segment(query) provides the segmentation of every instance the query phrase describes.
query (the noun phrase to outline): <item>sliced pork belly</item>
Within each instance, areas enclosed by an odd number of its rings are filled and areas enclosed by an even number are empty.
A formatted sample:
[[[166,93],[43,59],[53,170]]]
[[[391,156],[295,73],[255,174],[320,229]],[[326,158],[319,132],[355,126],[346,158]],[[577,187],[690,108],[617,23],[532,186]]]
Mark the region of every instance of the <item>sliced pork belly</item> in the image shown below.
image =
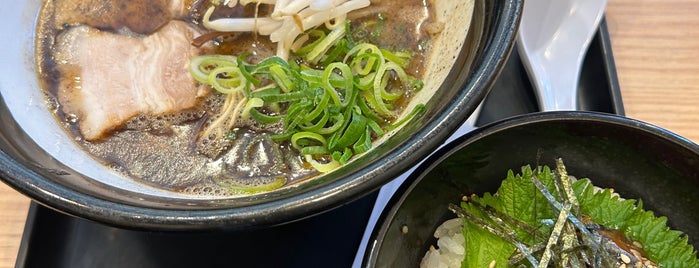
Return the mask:
[[[197,34],[195,29],[182,21],[172,21],[150,36],[141,38],[107,32],[84,26],[71,28],[57,38],[54,57],[62,77],[58,92],[58,99],[65,114],[73,114],[77,116],[81,134],[88,140],[96,140],[138,114],[151,114],[156,115],[174,112],[193,107],[197,102],[197,98],[204,94],[188,71],[189,60],[198,54],[199,49],[191,45],[191,41]]]
[[[55,16],[56,27],[61,28],[63,24],[69,24],[73,25],[84,24],[101,29],[106,29],[119,30],[125,27],[136,33],[143,34],[149,34],[158,29],[173,19],[177,19],[183,17],[187,11],[186,4],[187,0],[114,0],[110,1],[100,0],[54,0],[49,3],[53,4],[53,8]]]

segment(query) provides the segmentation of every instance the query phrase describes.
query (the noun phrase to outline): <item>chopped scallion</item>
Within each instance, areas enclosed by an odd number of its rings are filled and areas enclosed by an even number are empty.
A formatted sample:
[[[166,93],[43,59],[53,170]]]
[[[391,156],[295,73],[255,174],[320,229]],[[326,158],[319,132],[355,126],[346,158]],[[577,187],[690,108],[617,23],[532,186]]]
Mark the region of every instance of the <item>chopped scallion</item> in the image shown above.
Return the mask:
[[[358,42],[348,35],[349,23],[344,27],[338,27],[328,32],[316,29],[308,31],[303,40],[299,40],[294,60],[288,62],[276,56],[265,59],[254,65],[244,61],[248,56],[204,55],[191,60],[190,71],[196,80],[212,87],[222,94],[241,93],[237,99],[244,106],[236,116],[246,119],[250,118],[262,124],[280,123],[281,130],[271,135],[272,140],[279,142],[287,141],[305,157],[306,161],[320,172],[328,172],[350,161],[355,155],[365,153],[371,149],[373,138],[380,137],[422,113],[425,106],[421,104],[401,118],[399,118],[406,93],[422,89],[422,82],[406,73],[404,69],[410,62],[411,54],[406,52],[397,52],[381,49],[374,44]]]

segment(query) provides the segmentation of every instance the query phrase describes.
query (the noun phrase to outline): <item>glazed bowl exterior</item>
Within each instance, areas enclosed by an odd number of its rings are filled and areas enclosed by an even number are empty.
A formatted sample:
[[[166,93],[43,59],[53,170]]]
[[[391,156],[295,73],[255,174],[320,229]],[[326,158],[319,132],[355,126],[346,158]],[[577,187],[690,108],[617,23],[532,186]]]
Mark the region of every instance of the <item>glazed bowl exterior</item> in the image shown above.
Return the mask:
[[[699,174],[699,145],[661,128],[639,121],[615,115],[589,112],[543,112],[514,117],[485,126],[461,137],[443,147],[419,166],[396,192],[381,215],[368,243],[364,258],[364,267],[417,267],[431,244],[436,246],[436,240],[433,236],[435,229],[445,221],[456,217],[447,207],[449,203],[458,204],[463,196],[496,191],[509,170],[519,172],[524,165],[536,166],[541,165],[555,166],[555,159],[561,158],[566,166],[567,173],[579,178],[589,178],[594,185],[605,188],[613,188],[621,197],[642,200],[644,209],[652,210],[657,216],[667,216],[670,228],[681,231],[688,235],[690,243],[696,248],[699,244]],[[400,230],[405,227],[409,230],[406,234]]]
[[[331,173],[294,186],[259,195],[210,200],[169,198],[148,195],[111,186],[84,175],[64,165],[62,160],[50,155],[27,134],[8,108],[17,105],[17,101],[4,92],[0,101],[0,176],[5,183],[42,204],[68,214],[116,226],[133,228],[183,230],[217,228],[242,229],[276,225],[301,219],[326,211],[357,199],[375,190],[401,173],[430,153],[453,132],[473,112],[492,86],[512,48],[517,30],[522,7],[522,0],[508,0],[490,1],[480,0],[476,2],[467,37],[454,44],[453,62],[433,97],[425,104],[427,109],[424,115],[412,121],[369,153]],[[2,52],[2,68],[6,74],[0,80],[1,92],[39,90],[34,61],[34,33],[41,0],[21,1],[13,10],[4,7],[0,13],[3,21],[1,32],[10,35]],[[41,98],[21,100],[29,105],[42,105]],[[63,135],[51,132],[45,135]],[[463,2],[446,2],[459,5]]]

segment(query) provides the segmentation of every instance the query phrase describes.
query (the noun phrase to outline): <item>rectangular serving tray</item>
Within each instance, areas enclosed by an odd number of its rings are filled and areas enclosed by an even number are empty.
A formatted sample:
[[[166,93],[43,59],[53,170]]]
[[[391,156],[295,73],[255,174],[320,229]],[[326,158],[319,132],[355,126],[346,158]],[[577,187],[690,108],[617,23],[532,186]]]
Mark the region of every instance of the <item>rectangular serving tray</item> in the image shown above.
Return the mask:
[[[351,267],[376,197],[375,193],[336,209],[304,220],[271,228],[243,232],[223,231],[199,232],[154,232],[120,229],[64,215],[32,202],[29,212],[18,255],[16,267],[207,267]],[[623,106],[606,25],[603,21],[598,32],[589,49],[581,73],[579,86],[581,109],[625,115]],[[477,124],[481,125],[511,116],[539,111],[536,100],[516,49],[512,54],[494,87],[485,100]]]

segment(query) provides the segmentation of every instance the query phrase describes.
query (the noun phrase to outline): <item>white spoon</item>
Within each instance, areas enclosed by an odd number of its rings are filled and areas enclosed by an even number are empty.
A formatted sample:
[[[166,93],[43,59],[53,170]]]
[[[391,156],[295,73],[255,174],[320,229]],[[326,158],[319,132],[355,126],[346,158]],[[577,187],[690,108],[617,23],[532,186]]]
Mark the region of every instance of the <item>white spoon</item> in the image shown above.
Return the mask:
[[[581,66],[589,45],[594,36],[605,9],[607,0],[525,0],[523,14],[518,37],[518,49],[527,72],[533,85],[541,110],[545,111],[560,110],[578,110],[578,80]]]

